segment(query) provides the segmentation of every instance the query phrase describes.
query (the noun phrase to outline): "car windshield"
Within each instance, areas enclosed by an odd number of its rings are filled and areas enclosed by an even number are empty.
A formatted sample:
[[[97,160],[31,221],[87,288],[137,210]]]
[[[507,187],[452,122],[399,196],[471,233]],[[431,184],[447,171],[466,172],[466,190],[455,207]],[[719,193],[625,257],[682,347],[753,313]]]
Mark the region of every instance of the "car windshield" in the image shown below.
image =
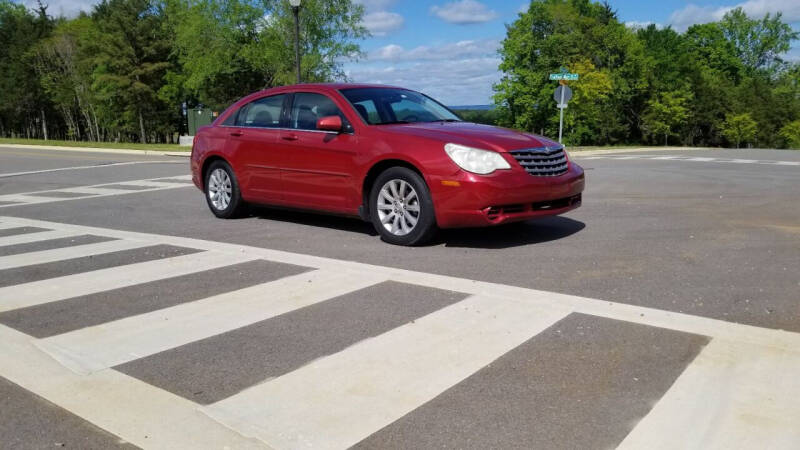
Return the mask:
[[[380,125],[400,123],[451,121],[462,121],[459,117],[440,103],[422,94],[410,90],[386,88],[351,88],[340,91],[353,106],[366,123],[373,125]]]

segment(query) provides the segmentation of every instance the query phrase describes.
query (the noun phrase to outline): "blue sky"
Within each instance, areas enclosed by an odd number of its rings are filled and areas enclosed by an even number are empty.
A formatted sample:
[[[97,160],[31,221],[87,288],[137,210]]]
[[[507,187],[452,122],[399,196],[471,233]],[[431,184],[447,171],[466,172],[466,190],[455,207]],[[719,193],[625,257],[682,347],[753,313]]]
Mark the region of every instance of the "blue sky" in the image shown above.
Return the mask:
[[[422,91],[450,105],[485,104],[490,102],[493,84],[499,80],[497,48],[505,33],[505,26],[516,19],[520,11],[527,8],[528,2],[523,0],[355,0],[366,7],[365,25],[372,31],[373,36],[361,44],[367,55],[366,59],[344,65],[349,77],[354,81],[394,84]],[[633,26],[655,23],[663,26],[668,25],[682,31],[692,24],[719,20],[725,12],[740,5],[752,16],[762,17],[767,12],[783,12],[785,19],[800,30],[800,0],[689,1],[677,0],[644,1],[640,0],[609,0],[621,20]],[[800,60],[800,46],[796,45],[789,57]]]
[[[493,83],[499,80],[497,49],[505,34],[505,25],[511,23],[528,4],[527,0],[354,0],[367,8],[364,23],[374,36],[360,43],[367,56],[363,59],[343,65],[351,81],[394,84],[422,91],[450,105],[490,104]],[[658,0],[608,0],[622,21],[632,26],[654,23],[682,31],[692,24],[719,20],[725,12],[740,5],[751,16],[761,17],[766,13],[784,12],[784,19],[800,30],[800,0]],[[66,0],[48,0],[50,13],[71,16],[82,10],[89,11],[96,1]],[[789,58],[800,61],[800,43],[796,42]],[[21,0],[33,6],[34,0]]]

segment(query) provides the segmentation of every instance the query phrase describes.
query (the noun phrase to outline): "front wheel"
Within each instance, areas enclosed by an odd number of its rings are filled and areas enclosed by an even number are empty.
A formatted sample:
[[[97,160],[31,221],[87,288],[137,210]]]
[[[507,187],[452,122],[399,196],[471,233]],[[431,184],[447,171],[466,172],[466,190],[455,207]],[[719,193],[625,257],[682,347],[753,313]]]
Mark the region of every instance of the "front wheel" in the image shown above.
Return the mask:
[[[393,167],[380,174],[373,184],[369,198],[370,204],[370,218],[376,230],[383,240],[391,244],[409,246],[420,245],[431,239],[437,230],[432,199],[424,179],[417,173],[405,167]]]
[[[212,163],[207,172],[205,182],[206,199],[209,207],[213,214],[219,218],[234,218],[241,214],[243,208],[243,204],[237,179],[230,165],[223,161],[216,161]]]

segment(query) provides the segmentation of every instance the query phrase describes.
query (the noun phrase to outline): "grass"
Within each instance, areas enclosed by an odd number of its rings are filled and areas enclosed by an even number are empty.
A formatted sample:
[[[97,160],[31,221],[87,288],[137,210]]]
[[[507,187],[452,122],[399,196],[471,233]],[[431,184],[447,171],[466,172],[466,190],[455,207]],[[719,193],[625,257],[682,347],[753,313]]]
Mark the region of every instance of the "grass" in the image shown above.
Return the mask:
[[[26,139],[4,138],[0,138],[0,144],[38,145],[41,146],[57,146],[87,148],[120,149],[137,150],[170,151],[185,152],[189,152],[192,147],[186,147],[175,144],[152,144],[130,143],[106,142],[70,141],[54,140]]]

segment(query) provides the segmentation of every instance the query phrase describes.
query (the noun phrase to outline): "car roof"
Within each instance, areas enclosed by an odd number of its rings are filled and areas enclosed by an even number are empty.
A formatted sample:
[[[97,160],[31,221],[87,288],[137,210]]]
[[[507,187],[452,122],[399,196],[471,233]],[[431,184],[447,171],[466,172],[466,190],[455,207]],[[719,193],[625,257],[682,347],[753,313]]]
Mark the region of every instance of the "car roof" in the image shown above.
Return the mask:
[[[307,89],[325,91],[359,88],[380,88],[407,89],[401,87],[389,85],[362,83],[347,83],[339,82],[337,83],[305,83],[282,86],[266,89],[254,94],[289,92],[301,91]]]

